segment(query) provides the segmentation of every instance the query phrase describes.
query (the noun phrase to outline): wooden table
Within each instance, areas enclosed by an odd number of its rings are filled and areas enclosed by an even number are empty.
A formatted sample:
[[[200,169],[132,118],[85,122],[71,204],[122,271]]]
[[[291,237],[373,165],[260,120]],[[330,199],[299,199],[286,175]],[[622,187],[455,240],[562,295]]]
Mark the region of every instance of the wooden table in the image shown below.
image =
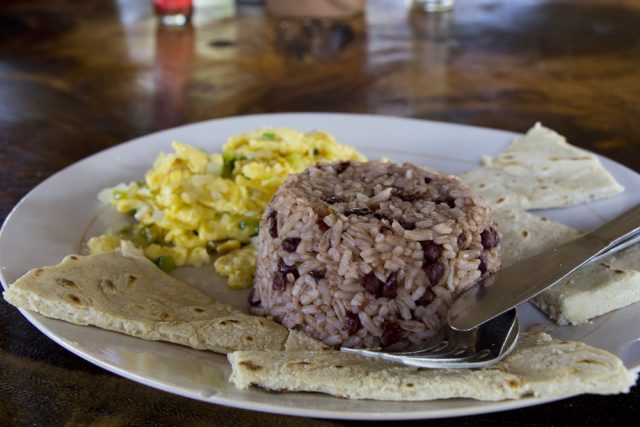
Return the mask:
[[[194,25],[180,30],[159,27],[146,1],[3,1],[0,10],[0,216],[3,221],[17,201],[46,177],[86,156],[132,138],[177,125],[221,117],[254,113],[293,111],[330,111],[386,114],[484,126],[522,132],[538,120],[567,136],[571,142],[609,157],[640,172],[640,4],[636,1],[554,1],[460,0],[452,14],[431,15],[410,11],[402,0],[371,0],[365,17],[339,23],[312,22],[305,26],[266,17],[261,5],[218,4],[195,12]],[[309,420],[231,409],[178,397],[117,377],[67,352],[36,330],[12,307],[0,302],[0,420],[13,425],[141,424],[230,425],[348,425],[357,423]],[[633,424],[640,409],[640,393],[637,388],[623,396],[583,396],[523,410],[441,421],[440,425],[549,424]]]

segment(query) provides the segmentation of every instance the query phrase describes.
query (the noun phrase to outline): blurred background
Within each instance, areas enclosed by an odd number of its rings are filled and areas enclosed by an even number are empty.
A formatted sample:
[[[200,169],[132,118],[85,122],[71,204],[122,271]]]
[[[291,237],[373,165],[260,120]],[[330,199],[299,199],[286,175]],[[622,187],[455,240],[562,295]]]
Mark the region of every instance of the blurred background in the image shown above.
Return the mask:
[[[2,0],[0,10],[0,223],[25,194],[47,177],[82,158],[135,137],[184,124],[223,117],[270,112],[340,112],[403,116],[523,132],[538,120],[568,137],[569,141],[640,171],[640,0],[454,0],[312,0]],[[17,311],[3,302],[0,306],[0,386],[6,398],[0,400],[0,419],[15,425],[144,424],[299,425],[299,419],[225,408],[184,399],[119,378],[74,356],[33,329]],[[535,408],[446,421],[440,425],[548,424],[552,418],[555,425],[632,425],[640,405],[637,387],[631,395],[610,397],[583,396]],[[306,425],[329,425],[333,422],[305,420]],[[109,398],[97,405],[96,395]]]
[[[448,12],[430,13],[408,0],[375,0],[351,2],[356,10],[359,2],[365,10],[340,16],[300,16],[281,16],[295,1],[284,2],[277,14],[268,12],[264,1],[193,0],[191,20],[185,25],[162,25],[152,1],[110,0],[76,1],[31,0],[3,2],[0,14],[0,97],[4,105],[0,113],[4,141],[11,129],[28,121],[30,128],[19,130],[24,139],[40,138],[39,125],[62,140],[72,128],[76,140],[91,139],[93,147],[76,151],[73,160],[130,138],[180,124],[233,115],[293,111],[331,111],[369,113],[413,117],[523,131],[539,120],[583,145],[596,147],[603,154],[619,158],[628,165],[639,160],[636,151],[621,147],[640,133],[637,117],[640,82],[637,71],[640,64],[639,1],[458,0]]]

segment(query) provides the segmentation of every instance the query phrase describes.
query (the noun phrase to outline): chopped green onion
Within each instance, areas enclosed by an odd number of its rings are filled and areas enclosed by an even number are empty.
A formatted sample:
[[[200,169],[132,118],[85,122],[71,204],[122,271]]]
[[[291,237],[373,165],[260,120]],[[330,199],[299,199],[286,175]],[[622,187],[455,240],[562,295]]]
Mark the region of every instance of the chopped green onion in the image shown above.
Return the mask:
[[[149,226],[143,226],[143,227],[139,229],[137,233],[138,237],[144,241],[148,244],[156,243],[157,241],[157,230]]]
[[[126,196],[126,192],[117,190],[113,192],[113,199],[116,200],[120,200]]]
[[[137,188],[142,188],[144,185],[144,183],[140,181],[135,181],[135,186],[136,184]]]
[[[232,178],[232,174],[235,166],[236,159],[234,154],[230,152],[224,152],[223,155],[223,164],[221,173],[221,177],[229,179]]]
[[[316,148],[314,148],[313,151],[313,155],[315,156],[319,155],[320,151]]]
[[[136,209],[132,209],[126,212],[128,213],[125,213],[129,216],[134,217],[137,212],[137,210]]]
[[[160,256],[153,261],[160,269],[167,273],[170,273],[175,267],[175,263],[172,257],[170,256],[162,255],[164,256]]]
[[[263,133],[261,137],[261,138],[267,140],[274,141],[276,140],[276,136],[275,133]]]
[[[259,230],[259,220],[253,219],[245,219],[247,220],[243,220],[239,221],[238,226],[241,230],[243,230],[247,229],[251,230],[251,237],[252,237],[258,234]]]
[[[133,229],[132,225],[126,225],[119,230],[119,233],[125,235],[129,235],[132,233]]]

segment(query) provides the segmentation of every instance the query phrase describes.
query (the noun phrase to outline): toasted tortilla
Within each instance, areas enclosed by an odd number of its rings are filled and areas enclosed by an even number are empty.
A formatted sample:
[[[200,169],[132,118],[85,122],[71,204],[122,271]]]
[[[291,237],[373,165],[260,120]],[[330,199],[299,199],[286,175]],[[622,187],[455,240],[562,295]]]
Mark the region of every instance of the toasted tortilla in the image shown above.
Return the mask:
[[[606,170],[595,155],[568,144],[565,138],[538,123],[523,136],[518,138],[504,151],[497,156],[484,158],[482,167],[469,171],[460,177],[495,209],[504,208],[536,209],[566,207],[616,195],[624,190]]]
[[[599,262],[583,267],[553,287],[533,298],[531,302],[539,308],[551,319],[560,325],[574,325],[586,323],[596,317],[640,301],[640,246],[637,245],[605,258]],[[549,250],[581,236],[581,232],[572,228],[520,210],[509,209],[496,211],[495,216],[502,234],[503,266],[508,266],[538,253]]]
[[[286,346],[297,349],[319,349],[325,346],[309,337],[300,338],[296,332],[291,336],[286,328],[268,319],[249,315],[224,304],[216,302],[197,289],[163,272],[127,241],[120,250],[89,256],[70,255],[56,266],[33,269],[16,281],[3,295],[7,301],[18,307],[34,311],[45,316],[80,325],[91,325],[149,340],[160,340],[188,346],[197,349],[225,353],[238,350],[284,350]]]
[[[581,269],[574,273],[552,288],[533,298],[531,302],[539,308],[559,325],[576,325],[586,323],[592,319],[615,310],[640,301],[640,246],[636,245]]]
[[[635,375],[628,372],[618,358],[608,352],[591,347],[583,343],[553,340],[545,333],[526,335],[521,338],[516,349],[502,361],[490,367],[476,370],[464,369],[418,369],[377,360],[367,359],[334,351],[318,352],[269,352],[239,351],[227,355],[232,367],[231,382],[240,389],[255,385],[271,390],[319,392],[350,399],[361,399],[417,401],[452,398],[467,398],[492,401],[530,397],[563,397],[584,393],[611,394],[627,392],[635,382]]]
[[[513,209],[501,209],[495,211],[494,215],[501,234],[502,268],[506,267],[529,257],[564,244],[583,235],[580,231],[566,225],[552,221],[546,218],[531,214],[523,210]]]

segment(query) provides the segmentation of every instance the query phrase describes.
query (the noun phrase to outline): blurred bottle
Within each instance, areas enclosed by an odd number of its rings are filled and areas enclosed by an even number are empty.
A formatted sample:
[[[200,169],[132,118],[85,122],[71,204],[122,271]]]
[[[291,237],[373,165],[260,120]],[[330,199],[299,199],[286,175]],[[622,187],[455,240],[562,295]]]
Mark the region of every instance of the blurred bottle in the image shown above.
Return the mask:
[[[304,61],[314,59],[327,59],[344,50],[365,30],[364,11],[367,0],[265,0],[265,6],[268,13],[276,19],[271,20],[276,26],[276,37],[277,49],[287,56],[299,61]]]
[[[265,0],[265,5],[268,12],[273,16],[286,17],[330,18],[348,18],[362,13],[365,7],[366,0]]]
[[[155,127],[161,129],[184,124],[188,117],[187,110],[186,93],[195,47],[195,32],[191,23],[180,27],[159,25],[156,31],[155,58],[153,71],[155,87],[153,109]]]
[[[160,20],[161,24],[169,26],[181,26],[189,23],[193,12],[193,7],[192,0],[154,0],[154,8],[156,13]]]
[[[426,12],[443,12],[451,10],[454,6],[455,0],[412,0],[412,7],[418,9],[422,10]]]

